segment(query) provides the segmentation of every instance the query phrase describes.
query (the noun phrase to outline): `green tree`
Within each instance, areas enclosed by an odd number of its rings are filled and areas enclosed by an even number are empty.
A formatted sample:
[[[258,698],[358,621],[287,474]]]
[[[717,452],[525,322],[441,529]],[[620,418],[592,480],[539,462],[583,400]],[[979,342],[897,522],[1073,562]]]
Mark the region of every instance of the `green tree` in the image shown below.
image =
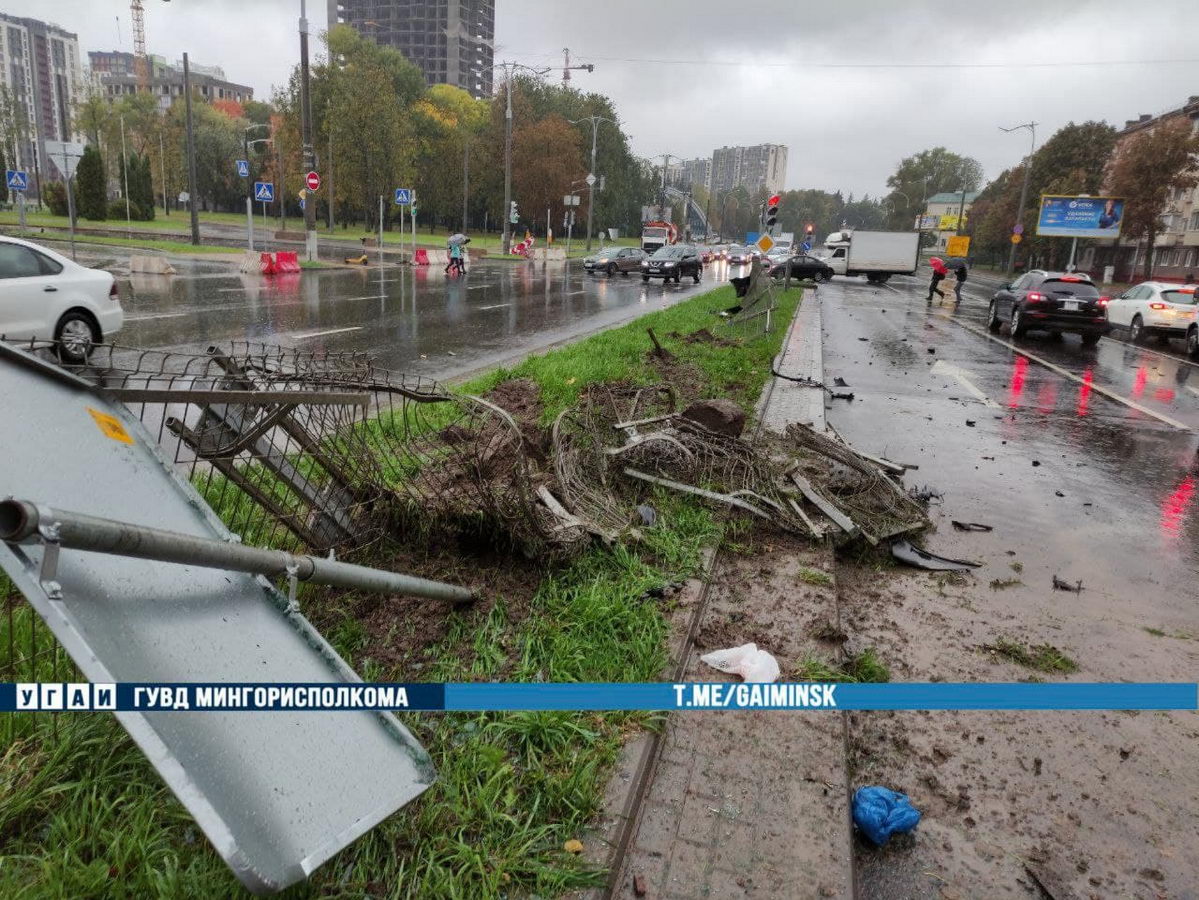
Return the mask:
[[[887,220],[888,227],[899,230],[911,227],[920,208],[921,199],[942,192],[961,191],[976,191],[982,183],[983,171],[980,163],[971,157],[959,155],[942,147],[935,147],[902,159],[886,183],[891,192],[887,199],[891,212]]]
[[[1109,189],[1112,195],[1125,198],[1122,231],[1125,237],[1146,241],[1144,278],[1151,279],[1155,241],[1161,226],[1160,216],[1176,192],[1189,190],[1199,183],[1199,177],[1193,169],[1194,158],[1199,152],[1199,136],[1192,133],[1190,119],[1180,118],[1133,135],[1124,141],[1115,154],[1110,168]]]
[[[461,223],[465,164],[469,161],[469,155],[477,152],[475,145],[487,122],[488,113],[487,102],[475,99],[466,91],[450,85],[433,85],[412,108],[417,145],[415,182],[421,206],[430,220],[449,226],[457,224],[466,229],[465,223]]]
[[[89,144],[86,148],[77,166],[75,175],[77,211],[80,216],[95,221],[101,221],[107,219],[107,179],[102,158],[98,150]]]

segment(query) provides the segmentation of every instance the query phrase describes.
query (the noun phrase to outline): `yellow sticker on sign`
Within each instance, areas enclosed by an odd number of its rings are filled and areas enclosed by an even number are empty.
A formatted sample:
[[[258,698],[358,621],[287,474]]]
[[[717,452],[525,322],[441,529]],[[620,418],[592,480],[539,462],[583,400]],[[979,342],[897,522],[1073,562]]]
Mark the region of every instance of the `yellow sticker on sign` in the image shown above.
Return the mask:
[[[117,418],[92,408],[88,407],[87,411],[93,418],[104,435],[113,440],[128,444],[133,444],[134,440]]]

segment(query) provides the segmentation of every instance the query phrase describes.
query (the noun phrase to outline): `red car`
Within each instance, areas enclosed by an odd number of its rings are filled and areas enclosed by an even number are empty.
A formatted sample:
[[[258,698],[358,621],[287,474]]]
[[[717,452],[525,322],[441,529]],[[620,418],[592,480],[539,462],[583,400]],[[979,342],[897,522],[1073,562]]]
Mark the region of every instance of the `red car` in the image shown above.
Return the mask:
[[[702,262],[705,264],[711,263],[715,258],[715,254],[712,248],[708,247],[699,248],[699,254]]]

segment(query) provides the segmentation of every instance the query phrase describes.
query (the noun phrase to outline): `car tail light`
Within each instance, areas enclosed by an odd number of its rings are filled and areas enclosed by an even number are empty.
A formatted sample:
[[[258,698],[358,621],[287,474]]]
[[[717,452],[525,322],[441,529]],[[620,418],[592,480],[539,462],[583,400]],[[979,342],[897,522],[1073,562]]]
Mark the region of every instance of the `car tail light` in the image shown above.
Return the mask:
[[[117,284],[114,278],[114,280],[110,287],[109,294],[110,299],[114,302],[119,302],[119,292]]]
[[[1159,302],[1153,302],[1149,304],[1149,309],[1159,310],[1163,310],[1167,308],[1167,304]]]
[[[1026,301],[1030,303],[1038,303],[1044,300],[1045,296],[1039,292],[1031,291],[1026,294]]]
[[[1064,275],[1060,276],[1058,280],[1065,282],[1078,282],[1082,280],[1080,277],[1072,275]]]
[[[1097,302],[1100,307],[1106,307],[1110,302],[1110,298],[1107,296],[1100,296]]]

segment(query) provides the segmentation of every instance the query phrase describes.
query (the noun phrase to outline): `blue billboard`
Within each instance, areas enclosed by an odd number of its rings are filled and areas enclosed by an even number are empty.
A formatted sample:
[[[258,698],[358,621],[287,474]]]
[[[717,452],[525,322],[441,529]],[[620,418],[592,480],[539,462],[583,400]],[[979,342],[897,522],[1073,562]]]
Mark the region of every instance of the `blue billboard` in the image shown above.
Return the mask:
[[[1088,197],[1053,195],[1042,195],[1036,232],[1038,236],[1047,236],[1085,238],[1115,238],[1119,236],[1124,209],[1124,200],[1106,197]]]

